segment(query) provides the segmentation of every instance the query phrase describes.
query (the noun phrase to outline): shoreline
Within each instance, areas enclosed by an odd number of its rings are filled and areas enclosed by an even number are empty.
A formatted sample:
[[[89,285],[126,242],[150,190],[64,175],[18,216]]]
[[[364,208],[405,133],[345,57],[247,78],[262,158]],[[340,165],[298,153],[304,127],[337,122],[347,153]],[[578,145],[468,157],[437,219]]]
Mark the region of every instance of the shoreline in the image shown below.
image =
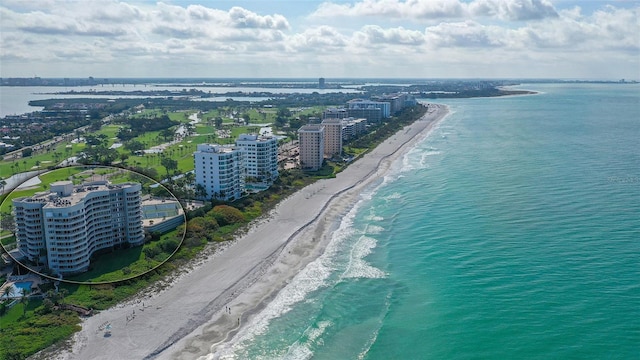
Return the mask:
[[[450,112],[446,105],[431,104],[425,115],[386,140],[349,166],[334,178],[317,181],[286,198],[268,214],[230,244],[201,260],[191,269],[173,279],[166,288],[153,294],[140,294],[138,299],[115,306],[83,321],[82,330],[74,335],[72,349],[57,354],[57,359],[119,359],[123,358],[166,359],[191,359],[211,353],[212,343],[222,347],[237,334],[246,328],[246,324],[264,309],[299,271],[323,254],[333,231],[339,226],[342,216],[354,206],[362,189],[371,185],[383,177],[396,159],[406,153],[412,144],[423,139]],[[111,324],[111,331],[108,335],[101,330],[101,324]]]

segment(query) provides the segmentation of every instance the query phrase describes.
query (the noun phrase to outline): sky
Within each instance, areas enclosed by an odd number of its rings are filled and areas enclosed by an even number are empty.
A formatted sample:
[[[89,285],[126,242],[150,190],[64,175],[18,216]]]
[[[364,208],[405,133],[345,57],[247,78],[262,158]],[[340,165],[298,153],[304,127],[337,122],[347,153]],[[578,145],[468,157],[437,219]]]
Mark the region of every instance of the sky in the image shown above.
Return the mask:
[[[382,0],[326,1],[304,0],[290,1],[172,0],[156,1],[78,0],[0,0],[0,77],[97,77],[300,78],[543,78],[617,80],[640,80],[640,0],[579,1],[567,0]]]

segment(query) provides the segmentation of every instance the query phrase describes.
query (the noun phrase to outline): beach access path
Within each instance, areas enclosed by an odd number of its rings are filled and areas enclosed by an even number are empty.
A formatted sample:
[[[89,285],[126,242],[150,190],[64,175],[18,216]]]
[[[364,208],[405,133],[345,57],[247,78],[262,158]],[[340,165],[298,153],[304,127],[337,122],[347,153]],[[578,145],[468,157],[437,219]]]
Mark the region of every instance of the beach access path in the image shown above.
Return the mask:
[[[383,143],[350,165],[335,178],[317,181],[285,199],[265,217],[252,226],[246,233],[175,279],[168,287],[155,293],[142,294],[135,300],[121,304],[83,320],[82,330],[74,335],[71,350],[57,351],[56,359],[193,359],[209,353],[212,345],[221,346],[236,333],[303,267],[322,253],[341,218],[357,201],[361,190],[376,181],[380,181],[394,160],[406,152],[415,141],[424,138],[432,127],[448,113],[447,106],[430,104],[427,114],[417,121],[401,130]]]

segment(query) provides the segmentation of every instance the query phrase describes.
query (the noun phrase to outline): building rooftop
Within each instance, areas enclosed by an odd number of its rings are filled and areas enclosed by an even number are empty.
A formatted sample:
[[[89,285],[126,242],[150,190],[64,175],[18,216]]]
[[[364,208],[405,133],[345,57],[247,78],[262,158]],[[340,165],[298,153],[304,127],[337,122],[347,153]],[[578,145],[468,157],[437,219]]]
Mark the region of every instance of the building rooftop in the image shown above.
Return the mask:
[[[211,153],[230,153],[236,150],[235,146],[231,145],[208,144],[207,144],[198,144],[197,147],[196,152]]]
[[[323,125],[319,124],[308,124],[303,126],[297,131],[302,132],[307,131],[312,132],[316,132],[321,130],[325,127]]]
[[[334,118],[327,118],[323,120],[322,119],[322,124],[341,124],[344,119]]]
[[[51,190],[34,194],[30,197],[16,198],[15,201],[28,202],[35,202],[44,203],[43,208],[59,208],[72,206],[82,202],[87,195],[95,191],[102,191],[125,188],[135,184],[131,183],[112,184],[106,181],[99,181],[81,184],[74,186],[71,181],[59,181],[50,183]]]
[[[238,138],[237,137],[237,141],[252,141],[263,142],[270,141],[275,137],[267,135],[249,134],[240,134]]]

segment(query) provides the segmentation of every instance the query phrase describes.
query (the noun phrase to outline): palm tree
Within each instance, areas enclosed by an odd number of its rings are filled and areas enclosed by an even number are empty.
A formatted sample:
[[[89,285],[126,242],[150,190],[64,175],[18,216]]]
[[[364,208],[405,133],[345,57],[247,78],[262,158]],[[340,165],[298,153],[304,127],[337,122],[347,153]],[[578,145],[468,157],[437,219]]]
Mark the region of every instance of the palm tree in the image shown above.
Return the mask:
[[[3,290],[3,294],[2,295],[7,298],[8,298],[12,297],[15,293],[13,286],[8,286]]]
[[[208,194],[207,193],[206,188],[201,184],[197,184],[195,188],[195,193],[196,197],[206,199]]]
[[[65,296],[68,294],[68,290],[64,288],[63,288],[58,291],[58,295],[60,300],[60,303],[63,303],[64,301]]]
[[[21,292],[21,296],[20,303],[23,304],[23,316],[27,315],[26,314],[27,307],[29,302],[28,293],[29,295],[29,290],[22,288],[20,292]]]
[[[7,183],[6,182],[4,179],[0,179],[0,194],[2,193]]]

